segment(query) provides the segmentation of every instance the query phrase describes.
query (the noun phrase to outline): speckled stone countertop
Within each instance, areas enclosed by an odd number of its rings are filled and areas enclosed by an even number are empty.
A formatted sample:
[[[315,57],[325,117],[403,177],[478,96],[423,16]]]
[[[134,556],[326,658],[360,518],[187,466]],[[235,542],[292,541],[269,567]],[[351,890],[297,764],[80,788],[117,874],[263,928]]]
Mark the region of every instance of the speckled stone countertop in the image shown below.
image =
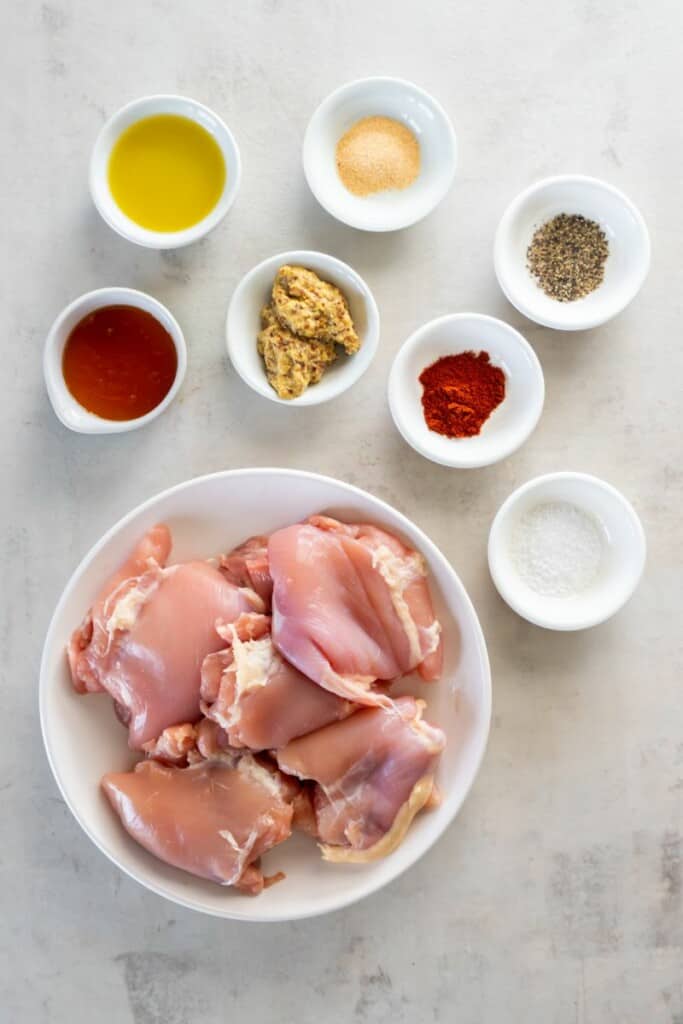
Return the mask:
[[[8,1024],[64,1024],[78,1018],[137,1024],[324,1022],[596,1024],[683,1022],[683,738],[681,703],[681,169],[683,154],[679,123],[681,8],[675,0],[593,0],[412,4],[404,0],[257,0],[247,3],[13,1],[2,7],[3,206],[2,605],[1,871],[0,1019]],[[416,868],[374,897],[334,916],[290,925],[247,927],[180,911],[127,879],[86,839],[59,797],[41,747],[37,703],[38,664],[44,633],[61,588],[84,553],[113,522],[143,499],[194,474],[248,465],[283,465],[330,473],[375,492],[417,521],[451,559],[473,598],[487,638],[494,676],[494,718],[489,750],[476,785],[456,823]],[[493,513],[514,487],[538,473],[567,468],[593,472],[622,489],[642,516],[650,544],[647,574],[632,601],[607,625],[573,636],[544,632],[522,621],[499,600],[487,572],[484,546]],[[650,278],[632,307],[602,329],[568,336],[535,327],[506,303],[494,280],[491,252],[495,224],[512,195],[538,177],[573,170],[605,177],[633,197],[651,228],[654,260]],[[431,465],[407,448],[393,427],[384,394],[388,369],[400,342],[421,323],[447,311],[482,311],[507,319],[529,338],[545,369],[548,401],[539,427],[524,448],[499,466],[463,473]],[[381,354],[358,386],[331,405],[296,411],[256,399],[226,366],[223,327],[229,295],[244,271],[271,253],[298,247],[320,248],[354,265],[372,285],[382,314]],[[317,206],[303,179],[299,152],[306,123],[316,103],[345,80],[381,72],[413,79],[436,95],[452,115],[461,147],[456,186],[435,214],[407,232],[367,236],[334,222]],[[105,117],[132,97],[161,91],[187,93],[221,112],[236,134],[245,164],[242,190],[227,220],[206,240],[183,251],[156,253],[128,245],[101,222],[87,195],[87,165],[91,144]],[[53,316],[79,293],[110,283],[147,289],[170,306],[185,329],[191,358],[182,398],[146,430],[117,437],[80,437],[61,428],[48,405],[41,376],[42,345]]]

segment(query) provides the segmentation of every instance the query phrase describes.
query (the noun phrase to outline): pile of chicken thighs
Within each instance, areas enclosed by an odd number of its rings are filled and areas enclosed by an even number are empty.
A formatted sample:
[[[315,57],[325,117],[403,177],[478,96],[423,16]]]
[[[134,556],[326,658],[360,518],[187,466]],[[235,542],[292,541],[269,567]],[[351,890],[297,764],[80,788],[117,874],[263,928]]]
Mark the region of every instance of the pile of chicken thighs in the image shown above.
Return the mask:
[[[416,669],[426,683],[439,678],[442,662],[441,628],[434,614],[422,557],[390,533],[368,524],[347,524],[321,515],[263,536],[255,537],[217,559],[167,565],[173,540],[165,524],[153,527],[103,589],[69,644],[68,655],[73,685],[79,693],[108,692],[133,749],[146,755],[131,771],[105,774],[101,786],[129,835],[161,860],[198,876],[254,895],[283,875],[264,878],[259,858],[299,828],[316,837],[325,860],[364,863],[389,854],[401,842],[416,812],[439,801],[433,777],[446,740],[441,730],[422,720],[424,702],[413,697],[391,698],[387,684]]]

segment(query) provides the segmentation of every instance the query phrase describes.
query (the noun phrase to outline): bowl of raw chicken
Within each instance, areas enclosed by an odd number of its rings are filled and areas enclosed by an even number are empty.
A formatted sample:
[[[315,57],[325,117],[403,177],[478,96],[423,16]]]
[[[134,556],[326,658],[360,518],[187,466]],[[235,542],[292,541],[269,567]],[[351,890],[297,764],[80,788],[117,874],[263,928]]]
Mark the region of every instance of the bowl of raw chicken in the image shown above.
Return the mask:
[[[63,797],[87,835],[120,869],[149,889],[185,907],[226,918],[267,921],[296,919],[337,909],[372,893],[413,865],[451,824],[475,779],[485,749],[491,715],[491,682],[485,643],[474,609],[455,571],[431,541],[406,517],[366,492],[332,479],[288,469],[231,470],[189,481],[150,499],[115,525],[86,556],[63,592],[48,630],[41,667],[40,710],[46,753]]]

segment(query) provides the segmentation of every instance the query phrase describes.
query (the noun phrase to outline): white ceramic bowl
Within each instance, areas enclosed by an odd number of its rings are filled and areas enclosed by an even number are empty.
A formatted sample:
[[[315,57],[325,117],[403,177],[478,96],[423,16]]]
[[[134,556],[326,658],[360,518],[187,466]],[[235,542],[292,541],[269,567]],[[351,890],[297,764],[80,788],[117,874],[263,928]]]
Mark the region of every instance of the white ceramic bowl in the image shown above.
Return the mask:
[[[395,423],[406,442],[422,455],[434,462],[451,467],[470,468],[485,466],[505,458],[518,448],[534,430],[542,411],[544,399],[544,380],[541,366],[534,351],[522,335],[503,321],[482,314],[463,313],[448,315],[431,321],[419,328],[403,345],[395,358],[389,377],[388,393],[390,409]],[[448,438],[430,430],[425,422],[421,401],[423,389],[418,379],[422,371],[440,358],[471,350],[488,352],[492,363],[502,368],[506,376],[506,397],[484,424],[479,435],[467,438]]]
[[[323,101],[309,122],[303,145],[303,167],[308,184],[318,201],[332,216],[353,227],[376,232],[396,230],[413,224],[429,214],[444,197],[452,184],[456,168],[456,136],[448,116],[440,104],[416,85],[396,78],[374,77],[352,82],[339,88]],[[404,123],[418,139],[421,152],[421,170],[416,182],[404,190],[393,190],[362,197],[351,194],[343,184],[336,168],[336,147],[339,140],[358,120],[370,116],[385,116]]]
[[[45,641],[40,678],[40,717],[48,758],[65,801],[88,836],[116,865],[147,888],[185,907],[222,917],[248,921],[272,921],[303,918],[345,906],[377,890],[415,863],[445,830],[459,810],[477,774],[486,746],[491,714],[491,683],[486,647],[474,609],[455,571],[426,535],[400,513],[364,491],[329,478],[292,470],[255,469],[224,472],[186,482],[145,502],[108,531],[78,566],[57,604]],[[106,695],[78,696],[70,686],[64,646],[107,576],[117,567],[140,536],[156,522],[167,521],[174,535],[173,559],[203,558],[229,548],[251,533],[266,533],[322,509],[346,519],[369,520],[401,534],[426,557],[435,605],[444,629],[445,663],[442,681],[432,684],[415,683],[415,690],[428,701],[427,717],[445,729],[448,741],[436,778],[443,800],[438,809],[418,815],[401,847],[387,859],[365,866],[344,866],[324,863],[314,842],[300,833],[264,857],[266,871],[284,869],[287,879],[254,898],[202,880],[163,864],[135,843],[122,828],[98,788],[105,771],[128,768],[134,760]],[[448,879],[433,879],[436,890]]]
[[[356,271],[338,259],[320,252],[300,250],[281,253],[268,258],[250,270],[237,285],[230,302],[226,323],[227,351],[233,367],[245,383],[261,396],[277,403],[292,407],[316,405],[333,399],[351,387],[366,372],[378,348],[380,324],[378,308],[369,287]],[[261,329],[261,310],[269,301],[274,280],[278,269],[285,264],[304,266],[339,288],[347,299],[353,323],[361,340],[361,349],[351,357],[340,352],[338,359],[326,371],[321,380],[295,399],[281,399],[268,382],[263,361],[257,350],[257,336]]]
[[[120,287],[108,287],[92,291],[77,298],[61,312],[51,327],[46,340],[43,361],[44,377],[49,398],[56,415],[65,426],[78,433],[93,434],[121,433],[142,427],[160,415],[175,398],[184,380],[187,364],[187,349],[183,333],[177,321],[166,307],[150,295],[133,289]],[[169,333],[175,345],[177,356],[177,369],[173,384],[161,402],[146,414],[131,420],[119,421],[105,419],[85,409],[70,392],[64,380],[62,362],[65,344],[72,330],[82,319],[95,310],[109,305],[130,305],[144,310],[156,318]]]
[[[152,95],[132,101],[112,116],[102,128],[96,140],[90,161],[89,186],[94,203],[102,217],[112,229],[131,242],[154,249],[166,249],[183,247],[205,236],[222,220],[234,202],[239,189],[241,174],[241,161],[236,141],[225,123],[212,110],[195,100],[175,95]],[[209,132],[221,149],[226,164],[226,181],[219,200],[207,216],[187,229],[171,232],[153,231],[140,226],[123,212],[113,198],[108,183],[108,166],[112,148],[124,130],[143,118],[160,114],[175,114],[195,121]]]
[[[514,199],[503,215],[497,230],[494,247],[494,266],[499,283],[508,300],[528,318],[547,327],[570,331],[592,328],[607,321],[619,313],[632,301],[646,278],[650,262],[650,243],[647,228],[640,212],[621,191],[595,178],[579,175],[565,175],[542,180],[531,186]],[[603,283],[593,292],[579,300],[561,303],[546,295],[528,270],[526,253],[534,232],[545,223],[561,213],[580,214],[598,223],[608,237],[609,251]]]
[[[569,631],[587,628],[607,620],[623,606],[635,589],[643,573],[646,556],[646,541],[641,523],[631,504],[612,486],[596,477],[581,473],[559,472],[535,478],[513,492],[499,509],[491,527],[488,545],[489,568],[495,585],[503,599],[521,616],[536,625],[555,630]],[[521,517],[536,505],[549,502],[569,502],[596,519],[600,526],[604,543],[603,565],[594,583],[578,595],[560,598],[537,593],[520,578],[510,553],[512,537]]]

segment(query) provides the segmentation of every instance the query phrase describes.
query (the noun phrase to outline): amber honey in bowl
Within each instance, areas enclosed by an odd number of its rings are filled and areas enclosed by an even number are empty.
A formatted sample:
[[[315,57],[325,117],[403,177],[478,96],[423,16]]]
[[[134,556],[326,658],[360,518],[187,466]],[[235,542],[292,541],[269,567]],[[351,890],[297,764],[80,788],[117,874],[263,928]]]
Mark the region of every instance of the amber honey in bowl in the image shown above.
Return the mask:
[[[110,305],[95,309],[78,322],[69,334],[63,351],[62,370],[66,386],[78,403],[88,411],[104,419],[122,421],[137,419],[152,411],[162,402],[174,383],[178,366],[177,350],[170,333],[152,314],[134,305]]]

